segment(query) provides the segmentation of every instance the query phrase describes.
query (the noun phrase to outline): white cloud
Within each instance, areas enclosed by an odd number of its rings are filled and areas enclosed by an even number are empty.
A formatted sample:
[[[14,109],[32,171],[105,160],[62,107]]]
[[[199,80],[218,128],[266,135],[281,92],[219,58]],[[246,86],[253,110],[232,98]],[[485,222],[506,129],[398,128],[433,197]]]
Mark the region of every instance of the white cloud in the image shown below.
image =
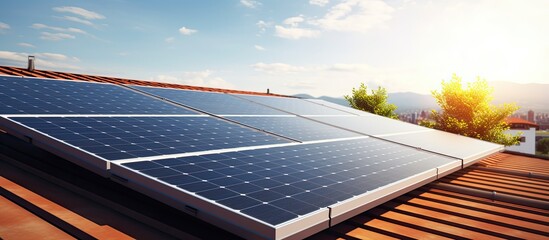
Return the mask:
[[[91,11],[78,7],[66,6],[62,6],[64,7],[54,7],[53,10],[59,12],[66,12],[74,14],[82,17],[86,19],[92,20],[101,19],[105,19],[105,16],[102,15],[98,13]]]
[[[262,4],[261,3],[257,1],[253,0],[240,0],[240,3],[246,7],[251,8],[255,8]]]
[[[259,28],[259,34],[258,32],[257,36],[261,36],[262,34],[266,32],[267,28],[271,27],[272,25],[272,23],[270,22],[266,22],[262,20],[258,21],[255,25]]]
[[[49,26],[44,24],[36,23],[32,25],[31,24],[31,28],[38,29],[47,29],[60,32],[69,32],[74,33],[87,34],[87,32],[77,28],[65,28]]]
[[[293,17],[287,18],[282,22],[289,27],[278,25],[275,26],[275,36],[283,38],[295,40],[303,38],[310,38],[317,37],[320,33],[320,31],[314,29],[302,28],[299,27],[299,24],[304,22],[305,20],[302,15]]]
[[[263,86],[268,85],[271,89],[284,94],[290,94],[306,93],[315,96],[330,96],[341,97],[345,94],[349,94],[352,88],[358,86],[361,82],[365,82],[369,87],[374,88],[378,86],[386,87],[390,92],[401,91],[410,91],[411,87],[417,82],[412,81],[417,73],[406,69],[381,68],[362,63],[341,63],[326,65],[294,65],[283,63],[264,63],[260,62],[250,66],[256,71],[264,74],[254,77],[261,80]]]
[[[313,38],[319,36],[320,32],[320,31],[312,29],[302,28],[293,27],[287,28],[276,24],[275,29],[275,36],[277,36],[283,38],[295,40],[303,38]]]
[[[55,33],[45,32],[41,32],[41,34],[40,38],[46,40],[56,41],[68,39],[74,39],[75,37],[74,35],[63,33]]]
[[[165,39],[165,42],[168,43],[172,43],[176,40],[175,39],[174,37],[169,37]]]
[[[61,18],[70,21],[79,23],[90,26],[95,26],[95,24],[90,21],[82,19],[77,17],[71,16],[64,16]]]
[[[263,47],[259,45],[254,45],[254,48],[259,51],[264,51],[267,50]]]
[[[66,60],[70,57],[67,57],[66,55],[54,53],[39,53],[35,55],[38,57],[42,57],[46,59],[56,60],[61,61]]]
[[[188,28],[183,26],[183,28],[182,26],[179,30],[179,32],[184,35],[189,35],[193,34],[197,32],[197,30]]]
[[[365,32],[372,28],[382,26],[386,21],[391,20],[394,9],[381,0],[345,0],[334,6],[321,18],[317,18],[307,21],[303,15],[287,18],[283,22],[284,25],[275,25],[275,36],[295,40],[303,38],[313,38],[319,36],[323,31]],[[315,0],[310,0],[310,4],[318,5],[327,4],[329,1]],[[265,26],[265,22],[261,21],[255,25]],[[312,26],[306,27],[299,26],[305,23]]]
[[[292,27],[297,27],[299,24],[300,23],[304,21],[304,20],[303,16],[299,15],[301,16],[292,17],[288,18],[283,21],[283,23]]]
[[[23,47],[34,48],[35,46],[29,43],[28,43],[20,42],[22,43],[18,43],[17,45]]]
[[[256,25],[260,30],[261,32],[265,32],[268,27],[272,26],[272,23],[263,21],[264,20],[261,20],[257,22]]]
[[[211,76],[215,73],[210,70],[206,70],[202,71],[190,72],[185,72],[177,74],[160,75],[153,77],[152,81],[180,84],[196,86],[205,87],[221,88],[230,89],[234,89],[234,85],[219,77]],[[179,76],[173,76],[177,75]]]
[[[281,63],[272,63],[268,64],[261,62],[251,65],[256,71],[265,72],[271,74],[289,73],[302,72],[307,70],[307,68],[299,66],[294,66],[289,64]]]
[[[313,5],[322,6],[320,7],[324,6],[329,3],[329,0],[309,0],[309,4]]]
[[[380,0],[347,0],[334,6],[323,16],[325,17],[315,20],[309,22],[325,30],[356,32],[364,32],[373,28],[381,25],[392,18],[392,13],[394,9],[386,3]]]
[[[6,24],[7,23],[0,22],[0,34],[5,32],[6,30],[10,29],[10,25]]]
[[[68,69],[72,70],[81,68],[74,64],[75,62],[79,62],[79,59],[75,57],[70,57],[62,54],[54,53],[26,53],[22,52],[0,51],[0,64],[9,64],[22,66],[26,66],[29,54],[36,57],[35,64],[37,68],[42,69],[61,70]]]

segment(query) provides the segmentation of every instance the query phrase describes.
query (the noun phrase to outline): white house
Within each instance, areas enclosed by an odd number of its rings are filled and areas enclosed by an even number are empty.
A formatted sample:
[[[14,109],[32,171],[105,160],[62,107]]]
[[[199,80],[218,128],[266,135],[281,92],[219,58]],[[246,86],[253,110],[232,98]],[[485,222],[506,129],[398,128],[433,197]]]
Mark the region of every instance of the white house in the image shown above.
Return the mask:
[[[529,154],[535,154],[536,135],[536,131],[539,127],[538,125],[532,122],[519,118],[507,118],[506,121],[511,126],[507,133],[514,134],[521,131],[521,138],[519,144],[505,147],[505,149],[511,151],[524,153]]]

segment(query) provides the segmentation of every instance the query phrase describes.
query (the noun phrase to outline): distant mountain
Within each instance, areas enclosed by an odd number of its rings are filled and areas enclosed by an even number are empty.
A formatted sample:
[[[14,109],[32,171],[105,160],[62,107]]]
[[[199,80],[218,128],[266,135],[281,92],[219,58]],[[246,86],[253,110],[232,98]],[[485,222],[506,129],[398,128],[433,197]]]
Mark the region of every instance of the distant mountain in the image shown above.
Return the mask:
[[[518,111],[524,112],[531,109],[537,112],[549,112],[549,84],[523,84],[507,82],[489,82],[489,85],[494,88],[494,99],[493,104],[510,103],[515,103],[522,108]],[[429,94],[421,94],[409,92],[400,92],[396,93],[388,93],[388,102],[389,102],[398,106],[397,112],[401,112],[414,111],[426,109],[436,109],[439,107],[433,97]],[[345,106],[349,106],[347,102],[344,98],[339,98],[323,96],[318,98],[327,101]],[[295,97],[308,98],[315,98],[306,94],[299,94]]]
[[[489,82],[490,85],[494,87],[494,104],[509,103],[515,103],[522,108],[518,111],[526,111],[531,110],[543,112],[549,112],[549,84],[522,84],[507,82]]]

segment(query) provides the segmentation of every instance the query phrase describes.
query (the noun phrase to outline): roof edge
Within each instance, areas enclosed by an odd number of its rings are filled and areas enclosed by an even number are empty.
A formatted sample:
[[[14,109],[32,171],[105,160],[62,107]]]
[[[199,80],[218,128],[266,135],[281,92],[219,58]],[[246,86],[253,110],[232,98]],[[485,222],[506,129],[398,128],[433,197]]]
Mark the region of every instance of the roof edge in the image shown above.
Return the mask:
[[[107,83],[122,85],[133,85],[142,86],[159,87],[176,89],[226,93],[238,94],[255,95],[267,96],[290,97],[295,98],[295,97],[287,95],[240,90],[206,87],[187,85],[183,84],[160,82],[143,80],[139,80],[123,78],[94,75],[46,70],[42,70],[36,69],[30,72],[29,69],[12,66],[0,66],[0,74],[4,74],[14,76],[47,78],[56,79],[77,80]]]

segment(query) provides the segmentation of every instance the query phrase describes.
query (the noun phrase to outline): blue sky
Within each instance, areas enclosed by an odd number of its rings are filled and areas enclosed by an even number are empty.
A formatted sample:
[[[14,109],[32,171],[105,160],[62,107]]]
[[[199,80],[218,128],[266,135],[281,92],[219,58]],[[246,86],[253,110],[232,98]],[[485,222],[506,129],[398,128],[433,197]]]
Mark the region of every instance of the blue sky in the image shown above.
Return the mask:
[[[440,82],[455,73],[470,81],[478,75],[490,81],[508,81],[522,83],[549,83],[549,0],[520,1],[490,0],[455,1],[371,0],[300,0],[144,1],[16,1],[9,0],[1,2],[0,15],[0,65],[25,66],[27,55],[36,55],[37,68],[205,86],[261,91],[270,88],[272,92],[284,94],[307,93],[316,96],[324,95],[340,97],[364,81],[371,87],[384,86],[390,92],[410,92],[426,93],[440,87]]]

